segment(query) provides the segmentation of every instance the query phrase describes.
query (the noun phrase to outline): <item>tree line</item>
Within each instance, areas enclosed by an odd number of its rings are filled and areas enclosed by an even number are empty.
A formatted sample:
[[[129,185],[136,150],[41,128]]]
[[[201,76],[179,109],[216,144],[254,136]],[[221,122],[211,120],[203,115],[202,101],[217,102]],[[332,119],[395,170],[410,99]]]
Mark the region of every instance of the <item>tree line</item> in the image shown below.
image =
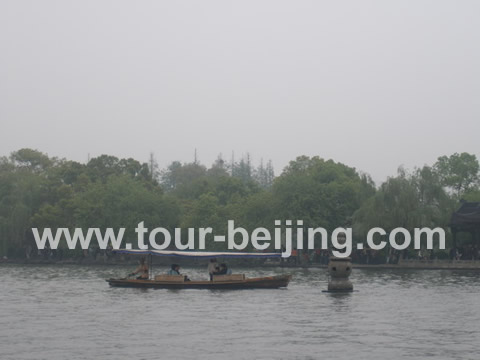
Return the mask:
[[[136,239],[135,227],[143,220],[146,228],[163,227],[168,229],[212,227],[217,234],[225,235],[229,218],[250,231],[258,227],[265,227],[273,232],[275,219],[304,220],[304,227],[322,227],[330,231],[341,226],[353,226],[355,239],[363,241],[369,228],[379,226],[388,231],[400,225],[411,231],[416,227],[442,227],[447,229],[450,216],[461,200],[480,201],[479,176],[479,164],[475,155],[465,153],[442,156],[433,164],[409,171],[403,168],[376,187],[370,176],[344,164],[318,157],[299,156],[288,164],[279,175],[275,176],[271,160],[253,167],[249,155],[239,160],[224,161],[221,156],[208,168],[196,159],[190,163],[173,162],[166,168],[160,171],[152,153],[148,162],[143,163],[133,159],[120,159],[114,156],[104,155],[90,159],[86,164],[52,157],[34,149],[20,149],[0,159],[0,255],[11,257],[24,257],[26,247],[35,247],[31,227],[44,228],[126,228],[125,241]],[[224,250],[225,244],[206,242],[210,250]],[[70,256],[75,256],[76,251],[69,251]]]

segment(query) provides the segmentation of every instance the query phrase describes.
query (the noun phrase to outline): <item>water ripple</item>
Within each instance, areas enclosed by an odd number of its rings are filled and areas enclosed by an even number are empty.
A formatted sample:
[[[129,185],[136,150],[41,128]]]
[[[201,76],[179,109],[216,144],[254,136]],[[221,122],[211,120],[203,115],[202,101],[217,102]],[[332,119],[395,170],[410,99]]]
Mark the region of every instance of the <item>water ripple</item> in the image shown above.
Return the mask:
[[[119,267],[111,269],[103,267],[4,265],[0,277],[0,320],[0,358],[20,360],[33,359],[154,359],[158,358],[191,359],[222,357],[234,359],[315,359],[332,357],[338,359],[395,359],[400,358],[477,359],[480,340],[479,273],[465,271],[355,270],[351,278],[359,292],[347,294],[332,294],[321,292],[328,286],[325,270],[292,269],[294,278],[288,289],[271,290],[216,291],[194,290],[152,290],[112,288],[103,280],[110,277],[123,277],[130,269]],[[250,270],[245,270],[246,276],[259,276],[285,272],[281,269]],[[206,278],[204,269],[195,269],[187,271],[192,278]]]

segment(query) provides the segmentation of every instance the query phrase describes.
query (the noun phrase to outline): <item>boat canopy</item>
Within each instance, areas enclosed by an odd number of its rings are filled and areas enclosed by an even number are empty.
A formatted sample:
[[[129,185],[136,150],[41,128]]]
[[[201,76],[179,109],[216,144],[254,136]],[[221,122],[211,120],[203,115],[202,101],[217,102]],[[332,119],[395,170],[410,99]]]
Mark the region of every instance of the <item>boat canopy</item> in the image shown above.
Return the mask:
[[[281,258],[282,253],[278,253],[236,252],[214,252],[192,251],[164,250],[148,250],[126,249],[118,249],[112,251],[116,253],[138,255],[149,255],[171,257],[183,257],[206,258],[214,258],[218,257],[223,258]]]

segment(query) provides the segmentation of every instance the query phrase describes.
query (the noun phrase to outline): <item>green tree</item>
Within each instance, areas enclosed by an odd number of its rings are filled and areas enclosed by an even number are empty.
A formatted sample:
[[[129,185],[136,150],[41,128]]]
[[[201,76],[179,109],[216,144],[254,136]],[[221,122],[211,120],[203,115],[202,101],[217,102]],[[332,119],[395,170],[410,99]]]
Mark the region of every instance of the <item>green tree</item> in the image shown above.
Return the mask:
[[[439,157],[434,166],[434,168],[440,178],[442,185],[452,190],[455,195],[460,198],[462,194],[478,185],[479,183],[479,169],[480,169],[478,161],[475,155],[464,152],[460,154],[456,153],[448,157],[446,156]]]
[[[44,171],[50,167],[55,163],[56,159],[51,159],[45,154],[33,149],[24,148],[14,152],[10,155],[10,159],[16,168],[25,168],[33,172],[40,172]]]
[[[184,192],[189,193],[188,188],[193,184],[200,178],[205,176],[207,171],[205,166],[201,165],[197,163],[182,164],[176,160],[169,165],[167,169],[161,172],[161,183],[166,191],[172,191],[177,190],[177,193],[181,193]]]
[[[374,194],[375,189],[369,177],[358,174],[356,170],[345,165],[331,160],[326,161],[318,157],[301,156],[294,161],[290,162],[281,175],[275,179],[273,186],[273,194],[277,202],[276,212],[279,218],[304,220],[304,225],[313,226],[321,226],[331,230],[337,227],[347,225],[350,221],[352,215],[363,203],[369,197]]]
[[[403,227],[413,234],[415,228],[430,227],[442,227],[446,230],[448,226],[448,221],[455,204],[442,187],[440,179],[432,168],[425,165],[422,169],[416,169],[412,174],[400,167],[396,177],[389,177],[380,187],[374,196],[364,203],[362,207],[355,212],[353,219],[354,235],[363,239],[371,228],[380,227],[388,233],[398,227]]]

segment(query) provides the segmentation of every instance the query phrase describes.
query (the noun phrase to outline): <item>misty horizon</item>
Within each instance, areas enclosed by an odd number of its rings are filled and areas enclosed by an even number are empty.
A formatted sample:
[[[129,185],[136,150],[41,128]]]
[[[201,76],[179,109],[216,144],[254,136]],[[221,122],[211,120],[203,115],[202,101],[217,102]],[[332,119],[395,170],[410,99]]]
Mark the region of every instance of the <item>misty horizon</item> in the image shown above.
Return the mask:
[[[401,2],[302,2],[270,1],[240,3],[219,1],[173,3],[145,1],[141,5],[120,1],[62,3],[52,1],[32,2],[3,1],[0,5],[0,41],[3,50],[0,59],[0,155],[7,155],[22,148],[36,149],[49,155],[81,162],[105,154],[147,162],[150,152],[154,153],[161,169],[173,161],[192,162],[196,148],[199,161],[209,167],[221,152],[228,162],[233,151],[237,160],[249,152],[254,164],[271,159],[277,176],[291,160],[301,155],[332,159],[371,175],[377,185],[395,174],[401,164],[408,169],[434,163],[439,156],[465,152],[480,156],[478,144],[480,106],[480,49],[477,38],[480,30],[478,2],[422,1],[413,4]]]

